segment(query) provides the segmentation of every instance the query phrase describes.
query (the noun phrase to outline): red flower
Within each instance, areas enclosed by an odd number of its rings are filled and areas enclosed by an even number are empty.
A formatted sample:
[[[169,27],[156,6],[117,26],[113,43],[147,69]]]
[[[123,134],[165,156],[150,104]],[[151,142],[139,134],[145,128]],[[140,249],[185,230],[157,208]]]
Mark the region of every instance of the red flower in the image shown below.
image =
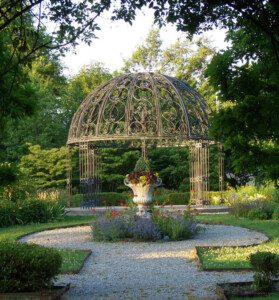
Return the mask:
[[[120,214],[120,212],[114,211],[112,211],[111,214],[112,216],[116,216]]]

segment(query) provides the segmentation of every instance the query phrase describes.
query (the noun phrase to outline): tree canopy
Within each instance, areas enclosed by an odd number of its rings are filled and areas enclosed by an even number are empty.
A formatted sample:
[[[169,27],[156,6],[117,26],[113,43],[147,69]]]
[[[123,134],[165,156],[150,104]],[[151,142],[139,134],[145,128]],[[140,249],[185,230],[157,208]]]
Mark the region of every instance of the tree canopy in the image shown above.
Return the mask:
[[[132,23],[136,16],[136,12],[146,6],[153,10],[155,22],[161,26],[167,23],[176,24],[178,30],[187,32],[190,36],[216,27],[227,29],[226,39],[231,43],[227,50],[216,52],[206,40],[201,39],[195,42],[195,49],[191,48],[190,41],[185,38],[167,48],[163,48],[158,29],[152,30],[144,43],[137,48],[131,57],[125,61],[123,71],[151,70],[169,74],[186,81],[200,92],[207,99],[213,111],[211,133],[213,138],[223,142],[229,158],[230,166],[227,171],[255,175],[259,181],[272,179],[276,184],[279,176],[278,127],[279,109],[279,5],[277,0],[217,0],[213,1],[205,0],[196,1],[188,0],[140,0],[100,1],[84,0],[1,0],[0,5],[0,149],[0,160],[18,161],[27,150],[26,141],[49,148],[62,146],[66,139],[67,129],[73,113],[86,94],[98,85],[112,76],[102,65],[96,65],[85,68],[76,76],[68,80],[62,75],[59,59],[59,55],[81,41],[91,44],[99,29],[99,17],[105,13],[114,21],[121,20]],[[216,94],[220,105],[216,107]],[[178,154],[173,154],[176,160]]]
[[[203,32],[205,30],[212,29],[214,26],[232,29],[238,29],[242,27],[244,21],[255,27],[266,36],[277,59],[277,64],[279,61],[278,46],[279,42],[278,31],[279,23],[278,19],[279,9],[278,1],[274,0],[265,1],[261,0],[215,0],[217,1],[205,0],[196,1],[188,0],[184,1],[178,0],[165,0],[161,1],[149,0],[94,1],[88,0],[77,1],[71,0],[3,0],[0,4],[0,31],[4,30],[18,22],[17,31],[20,44],[24,44],[31,35],[38,37],[40,31],[45,30],[46,26],[52,21],[57,26],[48,26],[49,34],[41,40],[37,38],[34,40],[30,49],[23,57],[27,57],[39,49],[45,48],[50,49],[61,49],[71,45],[76,45],[80,40],[90,44],[96,33],[99,29],[99,18],[104,12],[108,11],[112,20],[123,20],[130,23],[135,19],[137,11],[146,6],[154,11],[154,15],[155,23],[162,25],[166,23],[171,23],[176,24],[178,30],[186,31],[191,34]],[[26,19],[31,17],[36,25],[36,31],[33,33],[26,31]],[[14,48],[19,49],[19,44]]]
[[[216,107],[216,95],[214,90],[209,84],[208,80],[205,76],[205,70],[207,66],[216,52],[208,39],[201,37],[191,42],[186,36],[182,37],[172,44],[164,48],[160,34],[160,28],[152,27],[143,43],[137,46],[137,47],[129,58],[124,61],[123,71],[128,72],[151,71],[169,75],[184,81],[186,82],[204,96],[208,104],[213,111]]]
[[[276,182],[279,175],[279,153],[278,149],[279,135],[278,125],[279,109],[279,67],[275,51],[270,45],[270,41],[262,31],[249,23],[243,21],[243,27],[236,30],[230,30],[227,34],[227,39],[231,42],[231,46],[227,50],[219,52],[213,59],[206,70],[209,77],[209,81],[218,93],[218,98],[222,103],[219,110],[212,118],[212,132],[213,136],[224,143],[225,147],[231,155],[232,163],[235,171],[240,172],[244,170],[252,175],[255,175],[258,180],[270,179]]]

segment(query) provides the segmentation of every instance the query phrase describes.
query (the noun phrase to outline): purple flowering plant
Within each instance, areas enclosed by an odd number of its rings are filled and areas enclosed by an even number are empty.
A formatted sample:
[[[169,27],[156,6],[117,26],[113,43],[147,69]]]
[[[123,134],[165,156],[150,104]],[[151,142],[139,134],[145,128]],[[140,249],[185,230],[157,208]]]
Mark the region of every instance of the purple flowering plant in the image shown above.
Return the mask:
[[[151,218],[141,217],[135,215],[135,210],[131,209],[130,210],[116,214],[112,213],[104,215],[93,221],[92,228],[93,239],[96,241],[119,241],[123,240],[132,241],[155,241],[164,239],[173,240],[181,240],[188,239],[194,236],[199,230],[198,224],[190,213],[186,212],[180,213],[167,212],[159,209],[157,210],[153,209]]]

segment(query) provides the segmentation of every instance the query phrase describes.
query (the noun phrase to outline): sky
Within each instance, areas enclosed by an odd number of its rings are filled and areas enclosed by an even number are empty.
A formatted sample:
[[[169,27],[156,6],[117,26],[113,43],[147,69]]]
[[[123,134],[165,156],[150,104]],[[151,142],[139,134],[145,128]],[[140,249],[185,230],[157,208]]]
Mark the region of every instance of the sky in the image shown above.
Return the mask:
[[[151,10],[145,9],[138,13],[136,18],[132,25],[128,24],[123,21],[111,21],[108,14],[101,16],[99,20],[99,25],[102,29],[97,32],[98,39],[94,39],[90,46],[83,44],[81,44],[75,48],[75,53],[70,52],[61,60],[65,67],[64,75],[72,76],[78,72],[82,66],[97,62],[102,62],[106,68],[112,71],[120,69],[123,64],[123,59],[129,58],[138,45],[143,43],[153,23],[153,14]],[[185,36],[185,33],[177,32],[175,26],[168,25],[161,29],[161,37],[163,41],[163,46],[165,47],[175,42],[178,37]],[[222,49],[228,45],[224,42],[225,34],[225,30],[214,30],[206,33],[205,35],[211,39],[213,45],[218,49]]]

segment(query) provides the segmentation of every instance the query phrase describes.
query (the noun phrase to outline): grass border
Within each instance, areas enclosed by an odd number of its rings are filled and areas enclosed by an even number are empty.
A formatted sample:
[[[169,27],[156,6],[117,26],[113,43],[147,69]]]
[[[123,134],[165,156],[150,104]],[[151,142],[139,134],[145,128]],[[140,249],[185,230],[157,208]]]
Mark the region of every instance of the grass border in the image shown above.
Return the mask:
[[[39,230],[35,230],[17,237],[15,240],[16,242],[20,242],[19,240],[22,238],[26,237],[26,236],[41,232],[54,230],[59,229],[63,229],[69,228],[80,227],[89,226],[90,223],[85,223],[87,224],[80,224],[64,225],[60,227],[52,227],[46,228]],[[66,274],[70,274],[68,275],[75,274],[79,274],[84,266],[86,262],[92,253],[92,250],[88,249],[73,249],[61,248],[61,250],[81,250],[85,252],[87,252],[87,254],[83,261],[81,265],[76,271],[70,272],[60,272],[59,274],[65,275]]]
[[[87,223],[83,224],[77,224],[67,225],[63,225],[60,227],[49,227],[42,229],[34,230],[27,233],[21,235],[16,238],[15,241],[19,241],[20,239],[25,237],[29,235],[41,232],[54,230],[59,229],[63,229],[76,227],[80,227],[89,226],[90,223]],[[6,228],[8,228],[7,226]]]
[[[27,233],[22,234],[15,238],[15,242],[20,243],[20,239],[21,239],[30,235],[35,234],[40,232],[56,230],[57,229],[64,229],[68,228],[81,227],[88,226],[90,225],[90,221],[82,224],[77,224],[65,225],[54,227],[48,227],[41,229],[33,230]],[[59,274],[63,275],[67,274],[71,275],[72,274],[79,274],[83,268],[88,259],[92,253],[92,250],[88,249],[72,249],[62,248],[60,249],[65,251],[69,250],[74,251],[78,250],[82,251],[87,252],[87,253],[83,261],[80,266],[76,271],[68,272],[60,272]]]
[[[260,244],[250,244],[252,245],[238,246],[195,246],[195,252],[198,262],[198,267],[200,271],[219,272],[226,272],[230,271],[235,272],[248,271],[252,271],[252,268],[207,268],[203,266],[200,250],[203,249],[208,250],[206,249],[211,249],[215,250],[228,247],[231,248],[244,248],[252,246],[256,246]]]
[[[79,274],[83,268],[88,259],[91,255],[92,254],[92,250],[84,249],[73,249],[76,250],[81,250],[85,252],[87,252],[87,254],[79,268],[75,271],[69,272],[62,272],[58,274],[66,275],[66,274],[68,275]],[[61,249],[64,250],[69,250],[67,249]]]
[[[258,232],[265,235],[268,239],[265,241],[261,243],[254,243],[249,245],[237,246],[195,246],[195,255],[197,259],[198,263],[198,268],[200,271],[217,272],[226,272],[230,271],[235,272],[248,271],[252,271],[252,268],[207,268],[203,266],[202,260],[200,252],[201,249],[206,249],[204,250],[211,249],[216,250],[224,248],[244,248],[256,246],[264,244],[271,241],[273,239],[264,232],[260,230],[256,230],[248,227],[248,226],[233,225],[221,224],[215,223],[201,222],[202,224],[209,225],[217,225],[230,226],[243,228],[248,229],[252,231]]]

